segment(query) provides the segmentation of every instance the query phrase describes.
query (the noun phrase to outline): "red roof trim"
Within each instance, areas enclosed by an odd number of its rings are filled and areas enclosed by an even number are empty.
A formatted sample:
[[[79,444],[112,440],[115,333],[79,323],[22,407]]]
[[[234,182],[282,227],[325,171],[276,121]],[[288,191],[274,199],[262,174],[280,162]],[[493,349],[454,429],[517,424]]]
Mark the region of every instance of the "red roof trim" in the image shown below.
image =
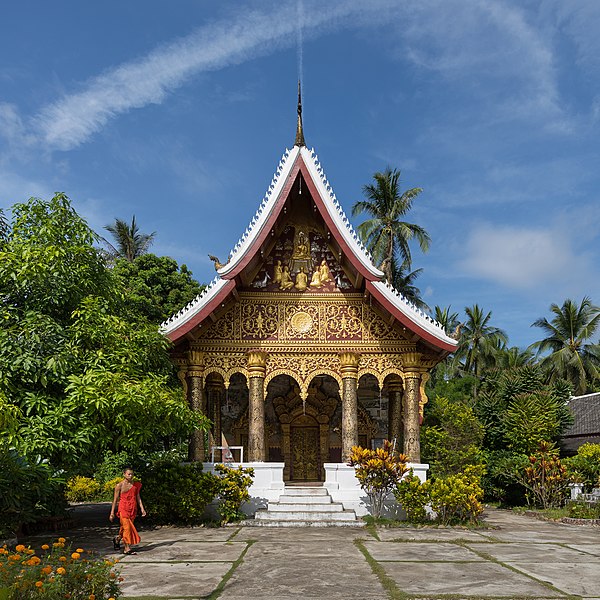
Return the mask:
[[[213,298],[197,313],[191,318],[176,329],[168,333],[167,336],[171,341],[175,343],[182,337],[204,321],[213,311],[217,309],[222,302],[228,297],[235,287],[235,281],[232,280],[227,282],[214,298]]]
[[[451,353],[456,350],[456,346],[443,341],[436,337],[416,323],[406,315],[377,289],[370,281],[366,281],[366,288],[381,305],[403,325],[408,329],[418,335],[427,343],[439,349]]]

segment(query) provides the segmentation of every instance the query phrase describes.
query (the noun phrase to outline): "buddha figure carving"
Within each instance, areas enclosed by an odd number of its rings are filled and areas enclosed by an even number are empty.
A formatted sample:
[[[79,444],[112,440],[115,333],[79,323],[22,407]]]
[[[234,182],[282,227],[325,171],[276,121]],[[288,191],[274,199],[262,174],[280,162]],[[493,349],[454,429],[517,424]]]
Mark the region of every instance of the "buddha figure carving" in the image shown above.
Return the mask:
[[[297,273],[295,287],[298,291],[305,291],[308,286],[308,277],[303,267],[301,267],[300,272]]]
[[[329,268],[325,259],[323,259],[319,268],[320,280],[321,284],[323,284],[327,282],[332,280],[331,272],[330,272]]]
[[[313,263],[310,252],[310,241],[307,234],[303,231],[297,229],[294,241],[294,248],[289,267],[292,274],[299,273],[301,268],[304,267],[305,273],[309,273],[312,271]]]
[[[281,282],[283,269],[282,267],[281,260],[277,260],[275,265],[274,266],[274,270],[273,283],[276,284],[280,284]]]
[[[283,291],[284,290],[288,290],[294,286],[294,283],[291,277],[290,271],[287,265],[283,267],[281,275],[280,284],[279,289]]]

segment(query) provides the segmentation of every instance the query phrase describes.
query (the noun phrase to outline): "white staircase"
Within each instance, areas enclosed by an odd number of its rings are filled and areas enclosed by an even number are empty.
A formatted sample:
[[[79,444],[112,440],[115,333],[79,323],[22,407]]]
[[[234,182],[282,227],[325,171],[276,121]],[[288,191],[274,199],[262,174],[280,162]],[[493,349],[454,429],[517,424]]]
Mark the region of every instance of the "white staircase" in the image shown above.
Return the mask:
[[[283,493],[277,502],[268,501],[268,508],[257,509],[253,524],[257,526],[277,526],[281,527],[306,526],[314,527],[325,526],[363,526],[364,522],[358,519],[354,510],[344,510],[343,504],[334,502],[329,494],[328,490],[320,485],[312,485],[308,486],[300,485],[295,486],[286,485]]]

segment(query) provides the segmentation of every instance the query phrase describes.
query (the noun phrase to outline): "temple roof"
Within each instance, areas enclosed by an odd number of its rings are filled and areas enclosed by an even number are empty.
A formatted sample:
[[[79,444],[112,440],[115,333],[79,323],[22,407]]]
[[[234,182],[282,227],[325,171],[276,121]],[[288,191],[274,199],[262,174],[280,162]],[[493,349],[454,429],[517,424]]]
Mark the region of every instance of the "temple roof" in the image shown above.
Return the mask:
[[[250,224],[231,252],[228,262],[217,270],[217,276],[200,295],[180,311],[161,325],[161,331],[175,343],[207,318],[236,288],[236,279],[257,253],[274,227],[295,182],[300,175],[307,186],[316,208],[350,264],[365,281],[365,288],[392,316],[438,351],[452,352],[456,349],[457,341],[447,335],[442,326],[423,311],[408,301],[387,283],[383,281],[384,273],[374,265],[371,256],[362,243],[336,198],[314,151],[303,145],[295,145],[292,150],[285,150],[268,190]]]

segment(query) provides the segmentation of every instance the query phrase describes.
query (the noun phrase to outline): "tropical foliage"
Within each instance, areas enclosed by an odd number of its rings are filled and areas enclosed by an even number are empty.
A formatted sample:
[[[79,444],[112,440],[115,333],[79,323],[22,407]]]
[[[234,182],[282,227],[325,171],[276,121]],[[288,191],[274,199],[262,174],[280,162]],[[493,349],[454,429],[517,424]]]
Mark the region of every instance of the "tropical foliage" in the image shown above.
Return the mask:
[[[120,283],[125,292],[127,312],[130,318],[137,319],[144,318],[153,323],[159,324],[178,312],[182,308],[202,292],[203,288],[192,276],[186,265],[179,266],[175,260],[169,257],[159,257],[153,254],[146,253],[130,261],[122,258],[115,261],[113,269],[113,273]]]
[[[12,430],[3,438],[25,456],[41,456],[53,465],[67,470],[90,471],[107,449],[136,451],[185,438],[193,428],[206,426],[186,405],[168,356],[168,341],[145,319],[132,317],[124,305],[126,291],[105,264],[95,245],[97,237],[75,211],[65,194],[58,194],[48,202],[36,198],[12,208],[12,222],[0,252],[0,323],[0,390],[3,400],[0,412],[3,419],[12,419]]]
[[[429,233],[419,225],[401,220],[411,209],[414,201],[421,192],[422,188],[414,188],[400,192],[400,170],[388,168],[383,172],[374,173],[374,183],[363,186],[363,190],[366,200],[356,202],[352,208],[352,214],[356,216],[365,212],[372,217],[359,225],[357,231],[376,262],[386,275],[387,281],[392,282],[394,277],[394,265],[399,266],[404,271],[410,271],[412,264],[412,256],[409,243],[415,239],[424,252],[428,250],[430,243]]]
[[[348,464],[355,467],[358,481],[370,500],[371,508],[371,514],[376,518],[380,517],[386,499],[408,470],[406,464],[409,460],[405,455],[394,453],[391,441],[385,440],[383,446],[374,450],[353,446]]]
[[[580,395],[592,391],[600,382],[600,344],[591,342],[600,324],[600,308],[592,304],[590,298],[585,297],[579,305],[570,299],[565,300],[561,307],[554,303],[549,307],[554,316],[549,322],[546,318],[537,319],[532,325],[542,329],[546,337],[530,346],[532,350],[536,350],[541,357],[540,364],[546,372],[550,380],[563,379],[570,382],[576,394]]]
[[[120,219],[116,218],[113,224],[104,227],[113,237],[114,245],[105,239],[101,239],[108,248],[108,256],[114,260],[122,258],[130,262],[147,253],[154,240],[156,232],[148,234],[140,232],[134,215],[130,224]]]

